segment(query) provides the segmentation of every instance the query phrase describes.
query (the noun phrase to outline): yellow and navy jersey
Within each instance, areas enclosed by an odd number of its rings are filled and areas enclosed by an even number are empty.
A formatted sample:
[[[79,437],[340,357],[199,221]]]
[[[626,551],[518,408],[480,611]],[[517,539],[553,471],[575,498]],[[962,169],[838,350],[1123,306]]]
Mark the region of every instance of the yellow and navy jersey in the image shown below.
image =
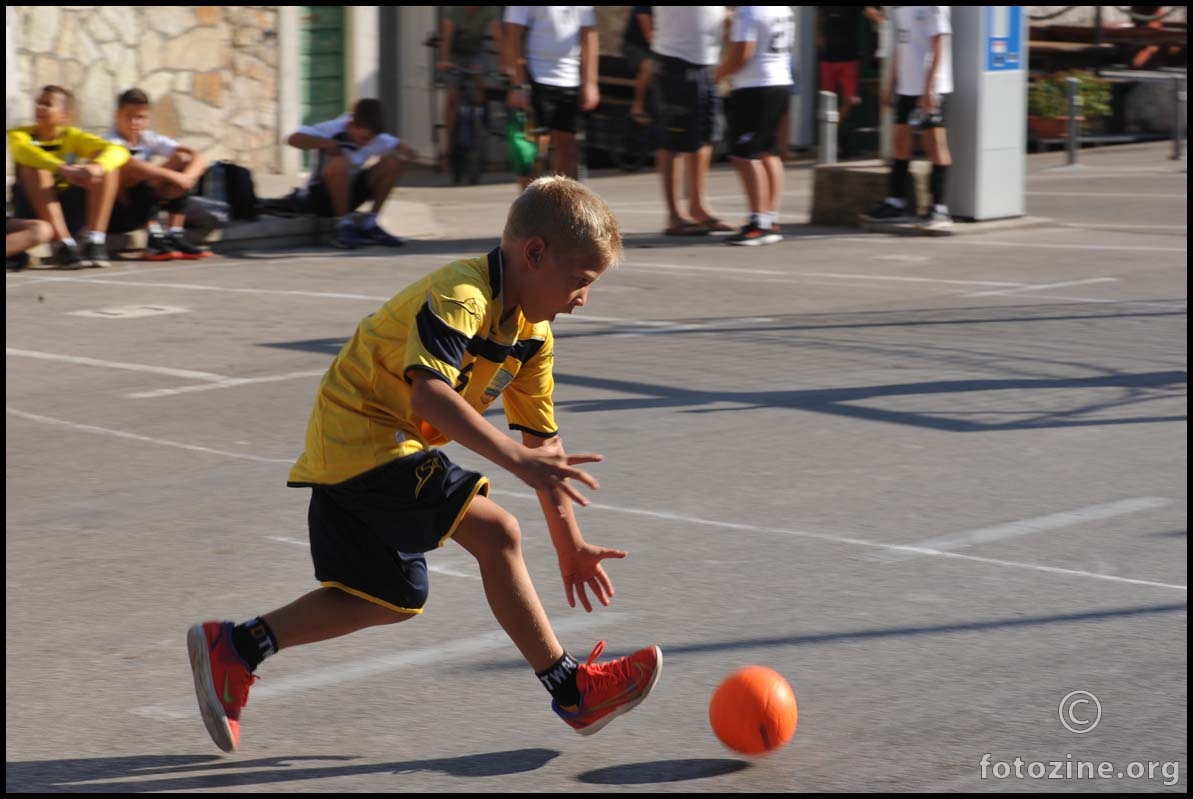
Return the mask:
[[[500,396],[510,427],[547,438],[558,434],[552,397],[554,342],[548,322],[529,323],[518,310],[502,321],[502,254],[498,247],[486,256],[449,263],[403,290],[360,323],[351,340],[340,351],[321,382],[306,433],[305,450],[289,473],[290,486],[337,484],[396,459],[448,441],[446,437],[412,412],[410,372],[421,369],[450,384],[471,407],[483,413]]]
[[[16,164],[55,172],[60,166],[85,160],[100,164],[106,173],[124,165],[130,159],[130,151],[124,147],[75,127],[61,125],[50,139],[42,140],[38,138],[36,125],[11,128],[7,132],[8,147]],[[59,181],[60,185],[65,186],[65,181]]]

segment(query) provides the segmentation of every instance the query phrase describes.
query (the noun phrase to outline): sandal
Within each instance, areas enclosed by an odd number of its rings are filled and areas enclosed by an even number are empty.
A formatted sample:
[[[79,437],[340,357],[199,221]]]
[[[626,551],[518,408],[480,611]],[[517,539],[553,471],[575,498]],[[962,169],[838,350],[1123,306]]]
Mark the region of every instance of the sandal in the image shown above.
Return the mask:
[[[705,227],[710,232],[731,232],[737,229],[717,218],[710,218],[696,223]]]
[[[709,234],[709,228],[701,223],[693,221],[685,221],[664,230],[663,234],[667,236],[700,236]]]

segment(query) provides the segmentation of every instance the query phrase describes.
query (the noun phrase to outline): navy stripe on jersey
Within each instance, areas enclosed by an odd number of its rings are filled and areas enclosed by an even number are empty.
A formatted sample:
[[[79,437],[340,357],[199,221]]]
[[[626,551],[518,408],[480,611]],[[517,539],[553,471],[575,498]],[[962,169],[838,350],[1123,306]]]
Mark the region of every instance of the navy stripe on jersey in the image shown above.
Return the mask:
[[[482,337],[478,334],[468,341],[467,350],[470,354],[497,364],[502,364],[513,348],[502,345]]]
[[[545,339],[528,339],[516,343],[512,349],[512,355],[524,365],[541,350],[545,343]]]
[[[501,294],[502,286],[502,271],[501,254],[500,245],[487,254],[490,284],[493,298],[497,297]]]
[[[442,361],[453,365],[458,369],[462,364],[464,355],[470,342],[466,336],[453,328],[434,313],[429,304],[424,303],[416,315],[416,321],[419,338],[429,354]]]
[[[558,432],[547,433],[520,425],[510,424],[508,428],[531,434],[540,438],[552,438],[557,436]]]

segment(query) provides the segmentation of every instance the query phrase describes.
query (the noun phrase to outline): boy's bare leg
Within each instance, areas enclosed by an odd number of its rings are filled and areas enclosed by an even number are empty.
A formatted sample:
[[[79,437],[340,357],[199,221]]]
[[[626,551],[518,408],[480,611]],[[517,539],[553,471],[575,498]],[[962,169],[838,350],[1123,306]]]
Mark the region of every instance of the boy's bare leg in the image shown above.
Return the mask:
[[[551,156],[552,169],[557,174],[563,174],[574,179],[578,178],[578,149],[576,133],[552,131],[552,136],[554,143],[554,149]]]
[[[486,497],[478,496],[474,498],[452,538],[477,559],[481,572],[485,592],[493,614],[535,672],[542,672],[556,663],[564,653],[564,649],[554,635],[523,560],[520,529],[516,520],[510,513]]]
[[[749,206],[751,213],[762,213],[764,209],[762,174],[761,161],[735,157],[730,159],[738,173],[746,192]]]
[[[99,183],[92,183],[87,190],[88,223],[91,231],[106,233],[117,193],[120,185],[120,175],[119,170],[112,170],[105,173]]]
[[[378,214],[398,181],[401,169],[401,162],[396,156],[385,156],[370,170],[369,175],[372,203],[372,213]]]
[[[54,239],[54,231],[50,224],[42,220],[16,219],[7,219],[6,224],[6,258],[26,251],[40,244],[47,243]]]
[[[18,165],[18,177],[22,190],[39,219],[47,222],[53,227],[55,240],[63,240],[71,237],[57,193],[53,175],[47,170],[41,170],[26,166]]]
[[[677,155],[682,156],[674,151],[659,149],[656,154],[668,215],[667,227],[670,229],[693,224],[694,220],[682,214],[679,209],[678,200],[680,192],[680,170],[676,168]]]
[[[345,156],[338,155],[329,159],[322,172],[322,179],[332,203],[334,211],[336,217],[344,217],[353,209],[349,207],[349,198],[351,187],[350,181],[351,175],[350,163]]]
[[[417,614],[401,613],[335,588],[324,587],[306,594],[288,605],[267,614],[263,617],[273,631],[278,650],[285,648],[337,638],[370,627],[397,623],[412,618]]]
[[[695,152],[687,155],[688,186],[691,217],[697,221],[703,223],[708,222],[716,218],[714,213],[708,208],[707,179],[711,163],[712,149],[711,144],[706,144]]]
[[[761,161],[764,180],[761,196],[763,207],[763,212],[773,214],[777,222],[783,192],[784,174],[783,163],[779,155],[771,153],[762,153]]]

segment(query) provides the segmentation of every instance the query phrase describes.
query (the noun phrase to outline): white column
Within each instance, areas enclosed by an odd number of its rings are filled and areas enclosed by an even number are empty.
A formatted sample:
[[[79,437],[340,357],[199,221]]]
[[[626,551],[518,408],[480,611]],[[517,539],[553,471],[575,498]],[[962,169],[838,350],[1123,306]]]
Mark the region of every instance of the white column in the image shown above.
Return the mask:
[[[298,6],[278,6],[278,75],[277,79],[278,101],[278,132],[279,168],[282,175],[297,175],[301,167],[300,151],[286,145],[286,140],[301,124],[299,53],[300,42]]]
[[[431,54],[424,43],[429,35],[436,29],[436,6],[404,6],[399,9],[398,40],[395,44],[398,54],[398,79],[399,107],[397,117],[399,128],[394,132],[408,143],[425,159],[434,153],[432,133],[434,123],[432,109],[432,77]]]
[[[379,89],[377,75],[379,59],[379,11],[377,6],[351,6],[346,9],[346,22],[345,91],[348,108],[361,98],[377,98]]]

